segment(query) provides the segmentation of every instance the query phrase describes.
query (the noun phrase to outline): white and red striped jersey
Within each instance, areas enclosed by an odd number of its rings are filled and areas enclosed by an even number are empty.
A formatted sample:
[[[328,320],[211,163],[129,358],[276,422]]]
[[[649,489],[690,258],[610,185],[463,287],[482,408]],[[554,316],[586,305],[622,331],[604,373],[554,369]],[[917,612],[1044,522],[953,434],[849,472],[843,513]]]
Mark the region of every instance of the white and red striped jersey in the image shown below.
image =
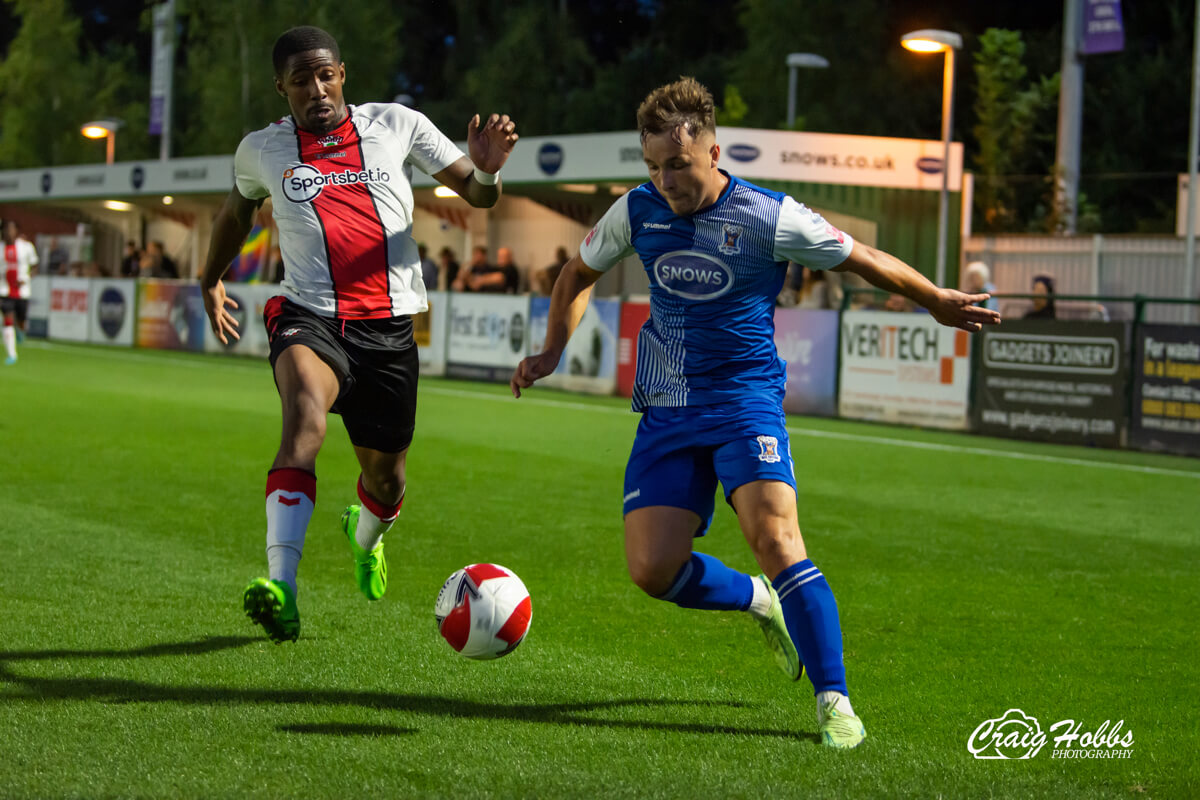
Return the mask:
[[[12,245],[0,242],[3,247],[4,265],[3,281],[0,281],[0,297],[8,297],[26,299],[30,298],[30,269],[39,263],[37,252],[33,244],[27,240],[19,238]]]
[[[285,273],[282,290],[290,300],[320,315],[348,319],[378,319],[424,311],[428,306],[416,244],[412,237],[413,198],[410,180],[412,165],[432,176],[465,155],[420,112],[395,104],[380,103],[348,106],[349,116],[337,129],[321,136],[299,129],[290,116],[244,137],[234,158],[237,191],[251,200],[271,195]]]

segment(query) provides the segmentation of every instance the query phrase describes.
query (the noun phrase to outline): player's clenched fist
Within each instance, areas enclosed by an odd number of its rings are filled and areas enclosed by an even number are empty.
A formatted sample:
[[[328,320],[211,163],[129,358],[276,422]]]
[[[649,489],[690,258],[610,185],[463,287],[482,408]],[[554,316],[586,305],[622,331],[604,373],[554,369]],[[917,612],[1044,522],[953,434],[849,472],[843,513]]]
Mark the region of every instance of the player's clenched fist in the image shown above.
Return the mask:
[[[556,368],[561,357],[560,353],[544,352],[523,359],[516,368],[510,381],[510,387],[515,398],[519,398],[521,394],[521,389],[531,387],[535,381],[552,373]]]

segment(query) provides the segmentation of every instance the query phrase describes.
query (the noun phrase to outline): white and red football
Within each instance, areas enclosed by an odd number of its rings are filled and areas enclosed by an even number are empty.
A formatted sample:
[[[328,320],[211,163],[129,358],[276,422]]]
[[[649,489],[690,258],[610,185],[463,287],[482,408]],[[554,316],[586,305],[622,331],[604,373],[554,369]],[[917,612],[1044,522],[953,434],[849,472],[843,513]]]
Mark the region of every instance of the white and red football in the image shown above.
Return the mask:
[[[496,564],[471,564],[455,572],[445,581],[438,595],[435,606],[435,615],[440,633],[452,648],[465,657],[481,660],[498,658],[512,652],[523,640],[530,627],[532,612],[531,598],[523,582],[511,570]]]

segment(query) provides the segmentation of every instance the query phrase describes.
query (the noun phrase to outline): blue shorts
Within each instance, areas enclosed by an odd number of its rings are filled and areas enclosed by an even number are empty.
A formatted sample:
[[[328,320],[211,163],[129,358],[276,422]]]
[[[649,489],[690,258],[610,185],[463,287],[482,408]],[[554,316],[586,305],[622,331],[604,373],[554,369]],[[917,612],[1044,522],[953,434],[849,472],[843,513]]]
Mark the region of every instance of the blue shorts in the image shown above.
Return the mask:
[[[777,480],[797,488],[783,410],[702,406],[677,408],[652,407],[646,410],[639,425],[625,474],[623,513],[647,506],[668,506],[691,510],[701,517],[702,522],[695,535],[703,535],[711,523],[714,510],[714,496],[719,482],[723,488],[727,503],[735,490],[746,483],[759,480]]]

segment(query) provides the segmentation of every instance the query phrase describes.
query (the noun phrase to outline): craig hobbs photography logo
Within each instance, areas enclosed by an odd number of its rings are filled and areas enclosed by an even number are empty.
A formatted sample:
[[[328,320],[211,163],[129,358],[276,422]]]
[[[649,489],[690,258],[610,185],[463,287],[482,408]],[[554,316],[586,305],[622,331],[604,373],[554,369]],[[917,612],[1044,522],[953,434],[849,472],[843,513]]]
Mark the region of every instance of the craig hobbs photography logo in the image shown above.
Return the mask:
[[[1014,708],[1009,710],[1000,718],[984,720],[968,738],[967,749],[977,759],[1021,760],[1034,758],[1047,742],[1053,739],[1051,758],[1129,758],[1135,738],[1130,730],[1122,731],[1124,720],[1117,721],[1115,725],[1107,719],[1095,730],[1083,731],[1084,723],[1071,719],[1061,720],[1051,725],[1045,733],[1036,718]]]

